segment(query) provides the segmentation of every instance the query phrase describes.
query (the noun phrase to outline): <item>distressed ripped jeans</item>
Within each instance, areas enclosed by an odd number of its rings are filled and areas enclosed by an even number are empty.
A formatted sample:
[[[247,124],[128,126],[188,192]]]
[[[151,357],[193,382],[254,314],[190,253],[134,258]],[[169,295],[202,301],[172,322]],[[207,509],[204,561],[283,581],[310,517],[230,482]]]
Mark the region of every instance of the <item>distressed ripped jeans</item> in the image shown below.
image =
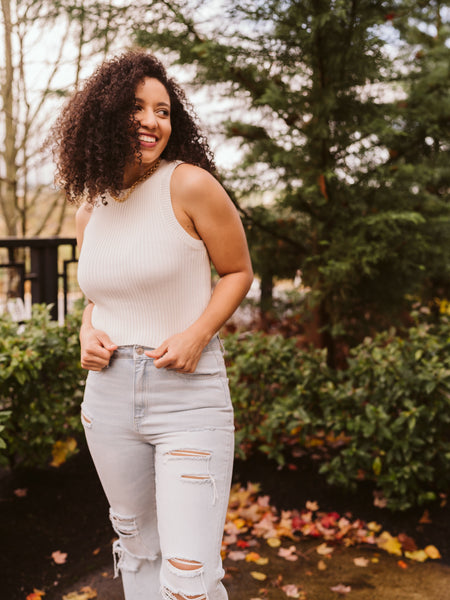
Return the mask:
[[[214,338],[204,350],[194,374],[183,374],[170,370],[156,368],[141,346],[120,347],[113,355],[109,367],[99,372],[89,372],[82,409],[82,419],[90,451],[110,506],[110,517],[118,538],[113,545],[115,573],[121,572],[126,600],[226,600],[228,596],[221,580],[224,574],[220,554],[221,544],[230,488],[234,452],[233,415],[223,358],[218,339]]]

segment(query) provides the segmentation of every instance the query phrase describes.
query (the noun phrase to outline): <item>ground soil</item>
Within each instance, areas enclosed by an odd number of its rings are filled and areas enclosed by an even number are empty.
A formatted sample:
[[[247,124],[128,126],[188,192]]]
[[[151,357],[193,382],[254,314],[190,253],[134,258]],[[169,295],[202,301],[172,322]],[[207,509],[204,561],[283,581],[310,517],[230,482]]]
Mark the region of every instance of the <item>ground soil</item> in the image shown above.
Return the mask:
[[[270,495],[272,504],[281,509],[303,508],[307,500],[316,500],[323,510],[352,514],[367,521],[375,520],[393,535],[403,532],[414,538],[418,546],[435,545],[441,553],[442,560],[419,564],[408,561],[406,570],[399,567],[397,558],[370,548],[336,548],[332,558],[326,561],[326,570],[318,571],[317,541],[302,541],[298,543],[300,558],[295,563],[279,558],[277,552],[262,542],[257,551],[270,559],[264,570],[248,563],[226,561],[227,574],[225,580],[231,600],[248,600],[259,597],[274,600],[287,599],[279,585],[295,583],[304,590],[307,600],[326,600],[341,597],[329,589],[339,584],[350,586],[349,600],[450,600],[450,506],[429,505],[429,523],[420,523],[424,508],[401,513],[394,513],[374,507],[372,491],[369,485],[361,485],[357,493],[350,494],[331,487],[318,475],[316,462],[307,457],[297,458],[288,469],[280,469],[261,455],[245,462],[236,461],[233,480],[244,484],[248,481],[261,483],[262,493]],[[64,594],[89,585],[97,590],[99,600],[123,600],[120,581],[112,579],[111,558],[111,542],[113,535],[107,514],[108,506],[86,449],[82,446],[80,453],[58,469],[17,469],[12,472],[3,471],[0,481],[0,539],[3,547],[0,553],[0,600],[24,600],[34,587],[46,591],[45,600],[61,600]],[[364,568],[354,567],[353,558],[362,556],[372,559],[375,552],[379,561]],[[57,550],[68,553],[66,564],[56,565],[50,555]],[[254,570],[263,570],[269,577],[262,583],[254,580],[249,573]],[[25,489],[27,496],[19,497],[16,491]]]

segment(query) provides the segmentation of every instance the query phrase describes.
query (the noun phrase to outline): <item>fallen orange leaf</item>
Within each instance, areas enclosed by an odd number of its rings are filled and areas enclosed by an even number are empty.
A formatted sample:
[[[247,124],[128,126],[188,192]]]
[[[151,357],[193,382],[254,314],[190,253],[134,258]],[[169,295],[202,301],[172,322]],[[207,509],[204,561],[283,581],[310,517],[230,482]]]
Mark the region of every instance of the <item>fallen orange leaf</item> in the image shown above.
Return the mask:
[[[42,591],[35,588],[32,593],[29,594],[26,598],[26,600],[40,600],[44,595],[45,597],[45,592]]]
[[[432,523],[432,520],[430,519],[429,510],[427,509],[425,509],[423,514],[419,521],[420,524],[428,524]]]
[[[433,560],[442,558],[441,557],[441,555],[439,551],[435,546],[431,545],[430,545],[425,548],[425,551],[429,558],[433,559]]]
[[[245,560],[248,562],[256,562],[260,557],[260,555],[256,552],[249,552],[246,556]]]
[[[408,567],[407,562],[406,564],[403,560],[399,560],[397,563],[399,567],[401,567],[403,569],[407,569]]]
[[[238,518],[233,521],[233,522],[235,526],[239,529],[242,529],[245,525],[246,524],[245,520],[241,518]]]
[[[265,565],[269,562],[269,558],[261,557],[258,553],[254,552],[250,552],[244,559],[248,562],[253,562],[259,565]]]

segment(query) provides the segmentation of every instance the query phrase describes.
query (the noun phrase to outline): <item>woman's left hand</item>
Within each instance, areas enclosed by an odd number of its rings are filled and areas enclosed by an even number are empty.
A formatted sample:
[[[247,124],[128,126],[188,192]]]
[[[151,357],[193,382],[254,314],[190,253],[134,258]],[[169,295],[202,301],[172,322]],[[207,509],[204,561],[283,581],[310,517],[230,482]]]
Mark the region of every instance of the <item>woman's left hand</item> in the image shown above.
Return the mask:
[[[158,368],[163,368],[172,369],[182,373],[193,373],[195,370],[201,356],[203,350],[206,344],[202,344],[198,339],[184,332],[172,336],[166,340],[157,348],[153,350],[144,352],[146,355],[154,359],[154,365]]]

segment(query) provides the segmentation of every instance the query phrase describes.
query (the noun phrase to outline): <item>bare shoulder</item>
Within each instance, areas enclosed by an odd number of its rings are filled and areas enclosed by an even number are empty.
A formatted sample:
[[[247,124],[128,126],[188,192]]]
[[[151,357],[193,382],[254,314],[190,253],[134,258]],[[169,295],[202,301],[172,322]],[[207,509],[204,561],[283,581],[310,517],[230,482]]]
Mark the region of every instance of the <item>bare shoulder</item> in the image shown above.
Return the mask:
[[[174,183],[181,182],[185,185],[196,187],[200,187],[206,183],[214,184],[214,182],[219,185],[218,181],[209,172],[202,168],[188,163],[182,163],[174,169],[173,177]]]
[[[182,163],[175,170],[172,177],[171,186],[172,197],[175,202],[180,204],[187,213],[191,214],[197,210],[208,208],[212,210],[229,209],[234,206],[225,190],[216,178],[206,170],[190,164]]]

